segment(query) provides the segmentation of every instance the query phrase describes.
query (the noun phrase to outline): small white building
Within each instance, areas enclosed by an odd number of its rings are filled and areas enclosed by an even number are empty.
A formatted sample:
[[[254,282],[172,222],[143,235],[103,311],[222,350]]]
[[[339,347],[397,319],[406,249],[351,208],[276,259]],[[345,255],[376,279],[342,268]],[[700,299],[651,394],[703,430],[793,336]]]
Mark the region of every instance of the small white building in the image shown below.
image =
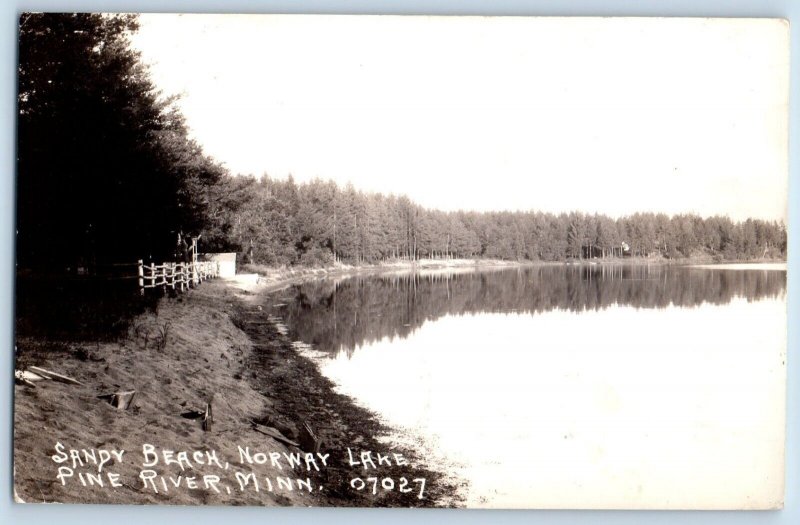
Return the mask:
[[[230,253],[207,253],[198,255],[198,260],[203,261],[214,261],[219,263],[219,276],[225,278],[230,278],[236,276],[236,252]]]

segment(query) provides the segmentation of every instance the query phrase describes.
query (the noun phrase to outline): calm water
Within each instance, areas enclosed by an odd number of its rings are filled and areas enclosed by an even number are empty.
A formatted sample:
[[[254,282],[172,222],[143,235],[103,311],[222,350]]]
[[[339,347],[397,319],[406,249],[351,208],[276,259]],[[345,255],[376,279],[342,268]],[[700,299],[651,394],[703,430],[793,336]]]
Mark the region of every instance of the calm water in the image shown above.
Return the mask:
[[[393,440],[408,443],[428,454],[428,461],[467,482],[463,495],[469,506],[504,507],[636,507],[646,500],[674,509],[694,503],[704,489],[726,483],[727,493],[706,494],[717,507],[770,490],[783,481],[774,474],[782,463],[785,357],[786,271],[692,269],[669,267],[548,267],[474,272],[365,276],[303,284],[270,298],[294,336],[326,354],[317,360],[323,373],[335,381],[340,390],[379,414],[398,431]]]

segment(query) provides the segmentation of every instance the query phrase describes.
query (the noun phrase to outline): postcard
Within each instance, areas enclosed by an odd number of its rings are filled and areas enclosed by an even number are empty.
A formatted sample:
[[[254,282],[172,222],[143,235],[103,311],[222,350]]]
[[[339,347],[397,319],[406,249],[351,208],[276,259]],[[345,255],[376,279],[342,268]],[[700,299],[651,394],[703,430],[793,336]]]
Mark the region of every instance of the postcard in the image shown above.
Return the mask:
[[[19,19],[17,210],[15,311],[14,496],[21,503],[572,509],[776,509],[784,504],[789,23],[776,19],[591,18],[429,16],[22,13]]]

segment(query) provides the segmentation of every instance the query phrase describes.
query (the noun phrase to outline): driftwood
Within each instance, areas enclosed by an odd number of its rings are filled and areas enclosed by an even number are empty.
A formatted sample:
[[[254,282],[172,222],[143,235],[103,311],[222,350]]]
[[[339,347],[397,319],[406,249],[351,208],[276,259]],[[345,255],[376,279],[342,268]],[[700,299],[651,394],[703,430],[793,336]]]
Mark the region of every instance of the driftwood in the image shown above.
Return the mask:
[[[251,421],[254,429],[259,432],[275,439],[278,441],[290,446],[300,447],[299,443],[293,441],[282,434],[278,429],[271,427],[259,424],[253,421]]]
[[[319,452],[321,444],[321,440],[316,435],[311,428],[306,422],[302,422],[299,429],[299,436],[300,448],[305,451],[315,453]]]
[[[214,397],[213,394],[206,404],[205,410],[195,410],[191,409],[180,414],[182,418],[191,419],[197,419],[201,420],[201,424],[204,431],[210,431],[213,424],[213,410],[212,405]]]
[[[31,372],[27,370],[23,370],[21,371],[16,371],[14,375],[18,375],[21,378],[33,382],[47,380],[48,378],[42,375]]]
[[[212,426],[213,420],[212,405],[210,400],[206,405],[206,408],[202,420],[202,427],[204,431],[210,431]]]
[[[68,376],[64,375],[48,370],[38,367],[34,366],[30,366],[29,369],[35,373],[47,379],[69,384],[83,385],[84,384]]]
[[[15,381],[19,384],[34,388],[36,388],[36,384],[30,381],[19,376],[15,376]]]
[[[45,379],[42,377],[31,373],[26,371],[22,371],[16,370],[14,375],[16,383],[30,387],[37,388],[33,381],[38,380]],[[30,376],[35,376],[39,379],[34,379]]]
[[[110,403],[113,406],[120,410],[125,410],[130,407],[136,394],[136,390],[131,390],[129,391],[125,391],[108,394],[99,395],[98,398],[103,399]]]

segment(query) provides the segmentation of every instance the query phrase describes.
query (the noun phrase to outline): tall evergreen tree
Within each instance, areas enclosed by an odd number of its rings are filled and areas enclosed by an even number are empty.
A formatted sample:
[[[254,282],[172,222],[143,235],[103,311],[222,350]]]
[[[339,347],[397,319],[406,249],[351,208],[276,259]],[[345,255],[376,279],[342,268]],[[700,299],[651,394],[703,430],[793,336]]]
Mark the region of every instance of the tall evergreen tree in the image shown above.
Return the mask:
[[[196,234],[206,225],[209,214],[208,190],[224,176],[224,170],[204,156],[197,145],[188,139],[185,124],[169,99],[162,98],[127,39],[138,27],[134,15],[27,13],[20,16],[18,95],[18,184],[17,255],[20,266],[41,266],[52,270],[59,267],[141,258],[164,258],[173,252],[177,232]]]

